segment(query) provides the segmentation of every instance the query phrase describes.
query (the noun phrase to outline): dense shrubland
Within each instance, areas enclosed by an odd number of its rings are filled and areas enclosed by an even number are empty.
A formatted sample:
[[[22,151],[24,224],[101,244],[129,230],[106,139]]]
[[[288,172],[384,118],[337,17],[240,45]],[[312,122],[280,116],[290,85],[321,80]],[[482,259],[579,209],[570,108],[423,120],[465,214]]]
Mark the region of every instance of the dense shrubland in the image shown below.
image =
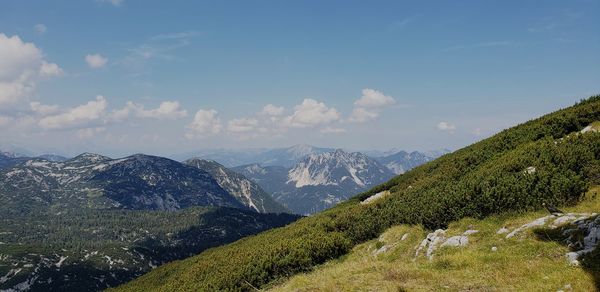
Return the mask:
[[[600,133],[577,134],[582,128],[600,119],[600,96],[595,96],[570,107],[504,131],[492,137],[442,157],[397,177],[336,207],[285,227],[268,231],[225,246],[212,249],[194,257],[165,265],[120,288],[135,291],[152,288],[166,291],[179,290],[249,290],[265,286],[274,281],[311,268],[318,264],[345,254],[355,245],[375,237],[391,226],[399,224],[419,224],[431,229],[445,226],[451,222],[464,217],[482,218],[489,215],[510,211],[515,212],[539,209],[543,201],[559,205],[576,203],[591,183],[598,184],[600,163]],[[392,194],[371,204],[363,205],[358,203],[376,193],[388,189]]]

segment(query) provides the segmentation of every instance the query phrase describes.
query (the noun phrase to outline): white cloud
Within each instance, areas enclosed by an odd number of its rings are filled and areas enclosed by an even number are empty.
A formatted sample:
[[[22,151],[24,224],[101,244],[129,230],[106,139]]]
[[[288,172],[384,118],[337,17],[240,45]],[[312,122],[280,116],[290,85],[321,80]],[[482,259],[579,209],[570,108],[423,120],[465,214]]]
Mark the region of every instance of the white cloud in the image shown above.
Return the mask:
[[[108,61],[109,60],[105,57],[104,57],[99,54],[89,54],[85,56],[85,60],[89,67],[95,69],[101,68],[105,66]]]
[[[345,133],[347,129],[341,128],[327,127],[320,130],[320,133],[327,134],[336,134]]]
[[[43,24],[37,24],[33,27],[34,29],[34,31],[38,34],[43,34],[47,31],[47,27]]]
[[[22,99],[29,95],[34,89],[34,85],[20,80],[17,82],[0,82],[0,105],[9,105],[18,103]]]
[[[173,119],[182,118],[187,116],[187,111],[182,109],[181,108],[179,102],[175,101],[165,101],[160,104],[158,108],[150,110],[143,110],[143,107],[138,111],[137,116],[143,118],[169,119]]]
[[[305,128],[328,124],[340,120],[340,113],[334,108],[329,108],[324,103],[308,98],[303,100],[302,104],[298,105],[294,107],[294,112],[292,115],[285,118],[285,125],[289,127],[300,128]]]
[[[453,124],[448,123],[448,122],[443,121],[438,123],[437,128],[442,131],[447,131],[451,133],[453,133],[456,128],[457,127]]]
[[[387,106],[395,103],[394,97],[384,95],[382,92],[372,89],[362,89],[362,94],[361,98],[354,102],[355,106],[367,108],[374,108]]]
[[[45,115],[53,114],[58,112],[59,110],[59,106],[55,105],[45,105],[39,102],[35,101],[36,102],[30,102],[30,107],[32,111],[38,114]]]
[[[38,122],[39,126],[45,129],[62,129],[80,127],[84,127],[95,124],[104,122],[102,119],[105,114],[105,111],[107,107],[107,100],[102,96],[97,96],[96,99],[85,104],[71,108],[62,113],[45,117]]]
[[[285,108],[283,107],[279,107],[272,104],[267,104],[267,105],[263,107],[262,111],[260,113],[261,115],[272,116],[279,116],[283,115]]]
[[[221,124],[220,120],[217,116],[218,112],[214,109],[208,110],[204,110],[202,109],[197,111],[192,122],[185,127],[190,131],[186,135],[187,139],[199,138],[207,136],[214,135],[220,133],[221,129]]]
[[[378,112],[360,107],[356,107],[358,108],[354,108],[352,113],[349,119],[350,122],[353,122],[360,123],[369,121],[374,120],[379,116]]]
[[[23,42],[17,35],[9,37],[4,34],[0,33],[0,105],[13,105],[26,100],[35,89],[37,81],[40,77],[50,77],[62,74],[62,70],[58,65],[45,61],[43,52],[32,43]]]
[[[120,121],[132,116],[140,118],[168,119],[173,119],[182,118],[187,116],[187,111],[182,109],[178,101],[165,101],[160,104],[158,108],[154,109],[146,110],[143,105],[134,103],[130,101],[121,109],[113,111],[111,117],[115,120]]]
[[[239,119],[234,119],[229,121],[228,124],[227,131],[231,133],[243,133],[252,132],[256,130],[259,125],[259,121],[257,119],[251,118],[241,118]]]
[[[348,121],[357,123],[361,123],[371,121],[376,119],[379,115],[379,111],[383,108],[391,105],[396,103],[395,99],[393,97],[384,95],[383,93],[377,90],[367,88],[362,90],[362,95],[359,99],[354,102],[354,108],[352,113],[348,119]]]
[[[45,61],[43,61],[39,72],[40,76],[45,77],[50,77],[59,76],[63,74],[63,71],[57,64],[53,63],[49,63]]]

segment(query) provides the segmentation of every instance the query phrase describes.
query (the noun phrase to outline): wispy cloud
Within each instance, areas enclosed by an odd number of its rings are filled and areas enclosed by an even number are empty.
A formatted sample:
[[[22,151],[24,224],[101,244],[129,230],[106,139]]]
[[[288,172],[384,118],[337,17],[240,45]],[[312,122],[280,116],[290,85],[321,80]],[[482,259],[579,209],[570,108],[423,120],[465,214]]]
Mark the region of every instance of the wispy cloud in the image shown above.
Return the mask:
[[[47,30],[47,29],[46,25],[42,24],[37,24],[33,27],[35,32],[40,35],[45,33]]]
[[[167,61],[182,61],[186,60],[173,52],[179,49],[189,46],[192,38],[202,35],[201,33],[194,31],[187,31],[183,32],[179,32],[159,34],[150,37],[145,41],[135,46],[131,46],[125,50],[129,53],[127,55],[115,62],[135,72],[134,75],[142,75],[148,71],[148,63],[150,60],[157,59]]]
[[[448,47],[442,50],[446,52],[469,49],[484,48],[505,47],[514,47],[518,45],[519,44],[513,41],[509,41],[505,40],[506,41],[492,41],[482,42],[466,45],[457,45]]]
[[[198,36],[202,35],[200,34],[202,33],[195,31],[188,31],[184,32],[179,32],[162,34],[158,34],[154,36],[151,37],[150,40],[157,41],[169,40],[178,39],[186,39]]]
[[[408,17],[394,21],[389,27],[390,32],[391,31],[394,31],[399,30],[404,28],[415,21],[420,15],[413,15]]]
[[[445,121],[444,121],[437,123],[437,128],[438,130],[447,132],[451,134],[454,134],[455,129],[456,131],[456,127],[455,125]]]
[[[535,33],[542,32],[551,31],[564,26],[583,17],[584,13],[579,11],[564,10],[559,15],[545,17],[538,21],[527,29],[528,32]]]

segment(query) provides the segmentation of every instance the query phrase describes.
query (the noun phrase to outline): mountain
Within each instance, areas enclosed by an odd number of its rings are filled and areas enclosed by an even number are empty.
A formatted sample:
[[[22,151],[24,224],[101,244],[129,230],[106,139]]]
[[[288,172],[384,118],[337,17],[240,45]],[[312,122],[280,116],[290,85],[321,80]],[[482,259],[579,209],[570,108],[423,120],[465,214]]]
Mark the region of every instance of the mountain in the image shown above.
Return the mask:
[[[304,158],[288,171],[286,184],[287,188],[273,194],[276,199],[298,214],[311,214],[331,207],[349,198],[354,195],[371,187],[384,182],[391,178],[394,174],[381,164],[359,152],[349,153],[339,149],[334,151],[320,154],[312,154]]]
[[[279,166],[290,167],[306,155],[323,153],[332,151],[334,149],[316,147],[309,145],[296,145],[291,147],[271,149],[245,149],[241,150],[229,149],[205,150],[176,156],[175,158],[179,158],[186,159],[190,157],[197,157],[218,162],[228,168],[256,163],[266,166]]]
[[[287,168],[279,166],[262,166],[258,164],[254,164],[233,168],[233,170],[239,172],[259,184],[262,188],[271,193],[274,198],[297,214],[311,214],[333,206],[370,187],[390,179],[394,174],[381,164],[359,152],[349,153],[339,149],[334,151],[317,154],[310,154],[302,159],[291,168]]]
[[[217,162],[195,158],[185,161],[184,163],[202,170],[210,174],[224,190],[235,197],[246,206],[258,212],[265,213],[290,213],[287,209],[277,202],[257,184],[240,174],[226,168]]]
[[[384,165],[395,174],[401,174],[413,168],[430,161],[436,158],[428,155],[417,151],[409,152],[404,151],[400,151],[389,155],[374,158],[375,160]]]
[[[426,230],[433,235],[422,242],[421,254],[429,249],[430,243],[439,244],[434,238],[441,236],[449,226],[453,228],[462,220],[467,220],[464,227],[477,226],[490,216],[500,218],[535,210],[543,212],[542,203],[552,204],[560,208],[582,202],[584,194],[600,184],[600,96],[594,96],[575,105],[513,127],[481,141],[426,163],[331,208],[284,227],[275,229],[228,245],[219,247],[185,260],[168,263],[117,289],[119,291],[142,291],[147,290],[180,291],[229,290],[245,291],[269,288],[293,275],[313,270],[319,271],[335,263],[316,267],[335,258],[337,263],[352,259],[345,256],[359,245],[377,238],[389,228],[403,225]],[[508,274],[523,275],[535,281],[568,281],[553,289],[560,289],[570,282],[597,280],[599,251],[596,247],[597,239],[581,240],[598,232],[573,230],[568,226],[569,233],[553,232],[543,235],[567,244],[561,236],[594,244],[584,251],[579,244],[572,245],[573,252],[570,257],[581,261],[581,267],[590,273],[585,279],[565,278],[565,273],[579,267],[569,267],[564,253],[548,253],[542,250],[526,249],[527,254],[548,261],[561,262],[557,269],[541,270],[526,264],[523,271],[508,270]],[[420,269],[404,272],[398,269],[388,270],[377,265],[371,269],[387,272],[382,276],[368,280],[382,283],[390,279],[408,283],[417,277],[440,279],[429,274],[442,270],[452,279],[463,274],[470,279],[480,279],[475,285],[463,288],[467,290],[530,290],[535,287],[514,286],[510,279],[499,288],[487,286],[488,282],[463,271],[471,270],[474,262],[468,255],[478,252],[472,249],[466,256],[455,255],[442,261],[433,261],[425,265],[429,270]],[[494,271],[493,264],[513,257],[511,253],[488,254],[476,271]],[[501,247],[519,244],[519,239],[503,237],[493,241]],[[466,234],[474,239],[477,235],[462,229],[459,235]],[[414,245],[401,245],[414,255]],[[485,231],[480,236],[496,236],[496,232]],[[528,226],[541,226],[547,223],[545,219]],[[461,244],[465,241],[459,236],[451,244]],[[395,254],[402,257],[402,248],[389,256],[391,260]],[[353,272],[345,268],[335,271],[340,274]],[[333,282],[326,289],[336,289],[339,283]],[[395,285],[393,291],[404,290],[403,286]],[[443,289],[462,290],[454,285]],[[482,248],[491,250],[492,246],[483,244]],[[421,264],[408,262],[412,268]],[[524,225],[508,226],[511,230]],[[350,278],[339,277],[343,282]]]
[[[197,167],[164,158],[139,154],[115,160],[98,154],[85,153],[63,162],[54,162],[39,158],[28,159],[14,166],[0,171],[0,273],[0,290],[9,289],[22,290],[26,288],[42,291],[79,291],[100,290],[117,285],[140,275],[163,263],[191,256],[205,249],[227,243],[252,234],[295,221],[299,216],[284,214],[261,214],[248,207],[219,185],[211,174]],[[271,206],[265,197],[257,197],[265,209],[278,207]],[[247,184],[252,191],[252,184],[247,182],[239,187],[242,191]],[[232,179],[228,187],[233,189],[236,181]]]
[[[2,151],[0,151],[0,169],[11,167],[18,164],[28,160],[30,157],[17,153]],[[68,159],[58,155],[48,154],[44,154],[36,157],[52,161],[64,161]]]
[[[254,164],[244,165],[232,168],[232,170],[243,175],[258,184],[267,192],[271,194],[274,194],[282,190],[287,188],[286,183],[288,179],[288,174],[289,168],[278,166],[263,166],[255,162]]]
[[[27,160],[27,158],[16,155],[14,153],[6,152],[0,152],[0,170],[6,168],[11,167]]]
[[[125,209],[146,210],[173,210],[196,206],[215,206],[247,208],[234,197],[221,188],[209,173],[165,158],[143,155],[135,155],[120,159],[113,159],[95,154],[86,153],[63,162],[53,162],[38,158],[29,160],[12,168],[0,173],[0,197],[6,206],[13,206],[11,212],[29,212],[34,209],[51,207],[58,211],[64,208]]]
[[[40,158],[55,162],[62,162],[68,160],[68,158],[60,155],[54,154],[43,154],[36,157]]]
[[[259,156],[257,161],[253,161],[262,165],[271,166],[278,166],[291,167],[306,156],[314,154],[319,154],[329,152],[334,150],[330,148],[322,148],[316,147],[309,145],[303,144],[299,144],[301,145],[296,145],[286,148],[273,149],[266,152]]]

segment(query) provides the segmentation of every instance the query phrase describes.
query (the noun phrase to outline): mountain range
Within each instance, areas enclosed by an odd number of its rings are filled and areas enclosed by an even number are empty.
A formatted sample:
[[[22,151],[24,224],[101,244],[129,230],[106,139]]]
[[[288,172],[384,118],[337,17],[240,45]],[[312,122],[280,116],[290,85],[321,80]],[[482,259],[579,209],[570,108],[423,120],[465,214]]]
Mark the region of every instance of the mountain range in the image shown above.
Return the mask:
[[[307,155],[291,168],[287,168],[280,166],[263,166],[254,164],[232,168],[236,171],[253,180],[271,193],[274,198],[297,214],[311,214],[331,207],[347,199],[352,196],[373,186],[386,181],[395,174],[381,164],[361,153],[357,152],[350,153],[338,149],[334,151]]]
[[[334,148],[325,148],[302,144],[289,147],[269,149],[217,149],[192,152],[173,156],[177,159],[186,159],[189,157],[197,157],[218,162],[226,167],[232,167],[256,163],[265,166],[278,166],[291,167],[301,159],[310,154],[316,154],[334,151]]]
[[[48,154],[32,157],[7,151],[0,154],[0,216],[0,289],[67,290],[98,290],[117,285],[141,275],[163,263],[191,256],[203,250],[294,221],[300,217],[284,213],[311,214],[333,206],[360,192],[389,179],[395,174],[378,161],[361,153],[302,145],[268,150],[246,159],[261,162],[230,169],[213,160],[193,158],[180,162],[162,157],[140,154],[117,159],[93,153],[84,153],[72,158]],[[413,160],[398,156],[412,164],[401,163],[406,170],[427,156],[416,156]],[[222,152],[221,159],[236,162],[236,158]]]
[[[139,154],[119,159],[113,159],[97,154],[85,153],[64,161],[52,161],[42,158],[24,158],[0,171],[0,276],[0,289],[67,290],[98,290],[117,285],[140,275],[162,263],[194,255],[203,250],[294,221],[298,216],[281,213],[288,211],[276,202],[255,183],[213,162],[192,160],[182,163],[165,158]],[[5,156],[13,163],[18,158]]]

